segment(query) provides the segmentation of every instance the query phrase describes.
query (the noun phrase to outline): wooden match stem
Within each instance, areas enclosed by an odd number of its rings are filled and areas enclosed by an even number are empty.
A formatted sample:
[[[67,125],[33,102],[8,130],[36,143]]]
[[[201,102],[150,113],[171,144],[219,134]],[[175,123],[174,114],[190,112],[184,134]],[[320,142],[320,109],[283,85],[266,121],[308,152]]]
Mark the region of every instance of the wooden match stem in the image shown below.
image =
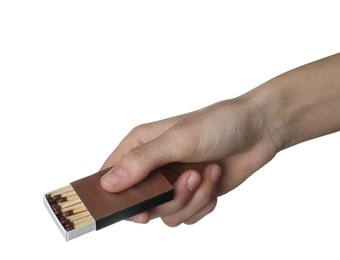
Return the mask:
[[[74,229],[80,228],[94,222],[94,220],[93,219],[89,219],[89,220],[76,224],[70,225],[69,227],[65,227],[66,231],[70,231]]]
[[[84,217],[74,221],[72,221],[74,225],[76,225],[82,223],[82,222],[90,220],[94,221],[95,220],[91,217],[93,216],[86,216],[88,217]]]
[[[81,202],[80,198],[76,199],[73,200],[60,203],[59,205],[61,208],[62,209],[69,207],[76,204],[81,203]]]
[[[76,209],[66,211],[62,213],[65,217],[71,216],[88,210],[86,208],[85,206],[81,206],[83,207],[75,208]]]
[[[52,199],[57,200],[61,198],[63,198],[68,197],[73,195],[77,195],[75,191],[73,189],[72,191],[68,191],[60,194],[58,194],[52,197]]]
[[[67,228],[73,226],[81,224],[79,223],[87,222],[89,220],[95,221],[94,220],[92,217],[93,216],[87,216],[82,218],[81,218],[77,220],[73,221],[70,222],[65,224],[64,227]]]
[[[83,217],[90,216],[90,213],[87,211],[82,211],[84,212],[77,213],[71,216],[66,217],[66,219],[68,219],[73,222],[74,221]]]
[[[66,197],[62,197],[56,200],[59,201],[57,202],[58,204],[64,202],[73,200],[79,198],[78,195],[71,195],[73,196]]]
[[[82,213],[76,214],[70,217],[63,217],[59,219],[60,223],[67,227],[68,226],[70,226],[72,224],[76,224],[87,220],[92,218],[93,219],[89,212],[87,211]],[[71,224],[68,223],[72,222],[71,223]]]
[[[64,193],[70,191],[74,190],[72,189],[74,188],[70,185],[66,185],[68,186],[65,186],[61,188],[57,189],[53,191],[48,194],[51,197],[53,197],[59,194]]]

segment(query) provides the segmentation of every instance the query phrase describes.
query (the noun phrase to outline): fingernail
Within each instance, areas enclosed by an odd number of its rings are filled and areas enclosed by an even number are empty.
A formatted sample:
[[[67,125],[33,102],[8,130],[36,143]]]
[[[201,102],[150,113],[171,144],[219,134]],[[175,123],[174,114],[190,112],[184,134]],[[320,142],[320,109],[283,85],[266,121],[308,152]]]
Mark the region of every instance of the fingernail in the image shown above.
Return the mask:
[[[201,181],[201,179],[200,175],[194,172],[192,173],[191,173],[190,177],[189,177],[187,185],[188,189],[192,192],[193,191],[197,188]]]
[[[124,170],[120,168],[112,168],[112,169],[108,171],[105,175],[101,177],[101,180],[107,184],[108,185],[112,187],[113,187],[120,183],[124,179],[126,175]]]
[[[213,165],[211,169],[210,177],[212,181],[216,184],[220,178],[221,174],[222,174],[222,170],[220,166],[216,165]]]

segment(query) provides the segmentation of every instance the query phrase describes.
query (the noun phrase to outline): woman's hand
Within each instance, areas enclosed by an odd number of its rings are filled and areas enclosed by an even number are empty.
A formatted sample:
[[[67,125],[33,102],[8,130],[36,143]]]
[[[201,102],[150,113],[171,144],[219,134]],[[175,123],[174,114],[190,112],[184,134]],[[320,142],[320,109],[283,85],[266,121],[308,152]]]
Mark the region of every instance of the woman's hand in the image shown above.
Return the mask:
[[[216,204],[216,197],[231,191],[273,158],[281,150],[304,141],[340,130],[340,53],[309,64],[285,73],[273,79],[237,98],[220,102],[197,111],[136,127],[126,136],[104,163],[103,168],[115,165],[101,180],[102,187],[109,192],[118,192],[127,188],[142,180],[153,170],[161,166],[168,167],[177,177],[173,183],[175,192],[174,200],[131,218],[135,221],[145,223],[155,217],[161,217],[166,224],[174,226],[184,223],[194,223],[213,210]]]

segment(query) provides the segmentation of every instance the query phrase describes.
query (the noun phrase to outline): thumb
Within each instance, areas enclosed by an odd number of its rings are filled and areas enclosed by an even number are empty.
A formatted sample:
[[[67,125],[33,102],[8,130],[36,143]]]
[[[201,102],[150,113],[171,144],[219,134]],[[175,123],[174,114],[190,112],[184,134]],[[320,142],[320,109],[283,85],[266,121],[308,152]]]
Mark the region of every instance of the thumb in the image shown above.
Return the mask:
[[[172,162],[177,159],[172,155],[176,155],[174,148],[173,142],[165,141],[163,136],[136,147],[131,150],[110,170],[101,178],[101,185],[103,189],[109,192],[119,192],[128,188],[141,181],[153,170],[165,164]]]

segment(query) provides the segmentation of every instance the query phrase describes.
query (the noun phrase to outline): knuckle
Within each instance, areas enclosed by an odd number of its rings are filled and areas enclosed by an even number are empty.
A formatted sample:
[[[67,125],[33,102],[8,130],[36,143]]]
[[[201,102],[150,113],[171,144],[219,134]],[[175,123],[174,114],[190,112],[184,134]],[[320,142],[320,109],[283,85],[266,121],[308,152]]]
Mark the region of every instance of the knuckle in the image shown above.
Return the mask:
[[[131,129],[129,133],[126,137],[127,138],[131,138],[132,136],[134,140],[140,140],[140,143],[144,143],[147,138],[149,131],[148,132],[149,124],[141,124]]]
[[[182,209],[186,206],[186,202],[185,198],[181,197],[178,198],[173,201],[173,211],[178,211]]]
[[[129,132],[123,139],[124,141],[124,139],[128,139],[132,137],[136,137],[136,136],[138,137],[140,130],[139,131],[139,126],[132,128]]]
[[[184,220],[184,224],[189,225],[195,224],[196,223],[209,214],[215,209],[217,203],[217,199],[213,199],[207,206],[206,205],[203,211],[196,214],[190,218],[185,221]]]
[[[211,202],[212,199],[211,196],[208,196],[210,195],[202,192],[198,193],[197,194],[197,201],[200,201],[200,203],[202,206],[203,207]]]
[[[144,130],[146,128],[147,124],[141,124],[137,126],[135,126],[135,127],[131,129],[130,133],[133,134],[137,134]]]
[[[136,161],[143,164],[147,161],[148,155],[149,157],[150,152],[146,146],[145,145],[141,145],[136,147],[131,150],[130,149],[129,155],[133,161]]]

